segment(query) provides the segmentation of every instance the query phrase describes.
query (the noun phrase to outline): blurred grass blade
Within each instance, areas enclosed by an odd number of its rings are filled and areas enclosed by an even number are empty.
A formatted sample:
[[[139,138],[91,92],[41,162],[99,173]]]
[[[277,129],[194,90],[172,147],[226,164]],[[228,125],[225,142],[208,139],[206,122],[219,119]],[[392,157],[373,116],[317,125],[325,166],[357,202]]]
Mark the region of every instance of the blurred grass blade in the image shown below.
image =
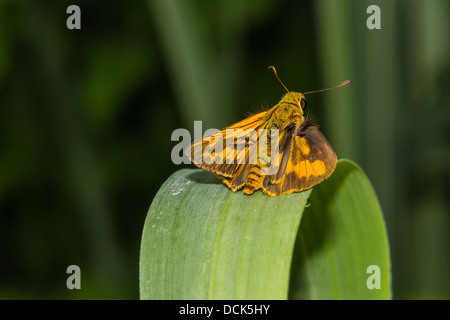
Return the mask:
[[[329,179],[315,187],[310,199],[311,205],[305,210],[295,247],[291,277],[291,284],[289,296],[292,299],[388,299],[392,298],[391,289],[391,276],[389,246],[384,220],[376,195],[366,175],[356,164],[347,160],[339,160],[337,169]],[[367,268],[372,265],[379,266],[380,284],[380,289],[368,289],[366,282],[374,271],[367,272]]]
[[[292,254],[300,219],[310,191],[272,198],[258,192],[251,196],[229,190],[212,174],[203,170],[184,170],[175,172],[160,189],[151,206],[145,223],[141,247],[140,274],[140,299],[287,299],[290,269]]]
[[[376,197],[366,177],[358,167],[349,161],[339,161],[336,171],[331,178],[314,189],[311,200],[311,207],[306,210],[308,217],[302,224],[295,252],[292,271],[290,272],[295,242],[302,214],[311,191],[276,197],[269,197],[260,192],[248,197],[241,192],[235,193],[226,188],[214,175],[202,170],[181,170],[173,174],[161,188],[151,206],[145,223],[141,246],[140,275],[140,299],[286,299],[288,295],[292,298],[390,298],[389,254],[383,219]],[[370,290],[366,288],[367,266],[377,264],[382,272],[381,290]]]

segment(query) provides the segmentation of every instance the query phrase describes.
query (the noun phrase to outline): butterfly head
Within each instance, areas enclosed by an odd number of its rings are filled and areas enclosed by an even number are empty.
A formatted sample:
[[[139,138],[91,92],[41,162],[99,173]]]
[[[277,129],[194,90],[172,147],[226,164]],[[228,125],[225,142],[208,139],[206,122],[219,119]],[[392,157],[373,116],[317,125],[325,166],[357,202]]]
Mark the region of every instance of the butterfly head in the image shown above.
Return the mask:
[[[306,101],[304,95],[304,94],[296,92],[287,92],[282,98],[280,102],[280,104],[289,104],[294,106],[300,108],[302,114],[306,106]]]
[[[295,92],[289,92],[284,95],[280,101],[273,109],[273,115],[271,118],[270,126],[278,128],[282,130],[286,127],[293,125],[293,127],[298,128],[304,120],[303,111],[306,105],[306,101],[303,94]]]

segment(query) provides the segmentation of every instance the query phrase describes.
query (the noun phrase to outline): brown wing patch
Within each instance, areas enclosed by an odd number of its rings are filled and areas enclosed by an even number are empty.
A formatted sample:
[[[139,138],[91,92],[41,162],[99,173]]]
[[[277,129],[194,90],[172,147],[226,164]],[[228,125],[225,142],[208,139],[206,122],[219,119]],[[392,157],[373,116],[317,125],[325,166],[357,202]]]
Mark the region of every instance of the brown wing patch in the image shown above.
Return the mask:
[[[265,192],[272,196],[283,194],[287,194],[308,189],[319,183],[329,177],[334,170],[336,165],[337,159],[336,155],[330,144],[316,126],[308,126],[300,135],[296,135],[292,138],[290,151],[284,172],[279,172],[273,176],[267,176],[264,180],[262,187]],[[277,180],[280,176],[282,178]]]

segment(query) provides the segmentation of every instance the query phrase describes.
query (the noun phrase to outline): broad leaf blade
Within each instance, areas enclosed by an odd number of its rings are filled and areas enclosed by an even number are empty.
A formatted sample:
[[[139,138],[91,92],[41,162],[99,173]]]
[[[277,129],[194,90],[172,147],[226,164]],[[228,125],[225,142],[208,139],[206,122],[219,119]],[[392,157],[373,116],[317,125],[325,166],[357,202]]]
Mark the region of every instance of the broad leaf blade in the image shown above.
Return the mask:
[[[347,160],[340,160],[334,173],[328,180],[315,187],[310,199],[311,204],[304,212],[295,248],[291,277],[291,285],[289,297],[293,299],[391,299],[391,277],[389,247],[383,216],[375,193],[366,175],[356,164]],[[379,276],[380,289],[369,289],[367,285],[368,278],[370,284],[375,284],[377,280],[375,273],[367,267],[374,265],[379,267]]]
[[[295,299],[386,299],[391,297],[389,248],[382,214],[375,194],[365,174],[352,161],[340,160],[332,177],[314,188],[311,198],[311,206],[307,209],[297,236],[298,226],[310,191],[283,196],[269,197],[259,191],[250,196],[228,190],[213,174],[201,170],[181,170],[173,174],[161,188],[151,206],[145,223],[141,247],[140,274],[140,293],[142,299],[285,299],[288,295],[289,276],[290,282],[289,297]],[[381,274],[380,281],[381,289],[368,289],[366,283],[370,275],[365,272],[370,265],[379,265]],[[297,238],[294,254],[292,249]]]
[[[250,197],[240,192],[233,192],[228,189],[212,174],[203,170],[184,170],[175,172],[161,188],[151,206],[145,223],[141,247],[140,274],[140,293],[142,299],[287,299],[289,276],[292,254],[300,219],[310,191],[287,196],[269,197],[258,191]]]

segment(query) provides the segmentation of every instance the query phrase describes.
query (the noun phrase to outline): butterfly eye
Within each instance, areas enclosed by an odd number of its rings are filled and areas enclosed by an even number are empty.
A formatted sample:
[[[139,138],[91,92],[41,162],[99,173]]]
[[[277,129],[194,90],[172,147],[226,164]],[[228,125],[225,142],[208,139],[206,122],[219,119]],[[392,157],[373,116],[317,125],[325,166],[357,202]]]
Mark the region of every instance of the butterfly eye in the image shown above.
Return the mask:
[[[307,104],[306,105],[306,101],[307,100],[303,99],[300,101],[300,105],[303,111],[305,109]]]

